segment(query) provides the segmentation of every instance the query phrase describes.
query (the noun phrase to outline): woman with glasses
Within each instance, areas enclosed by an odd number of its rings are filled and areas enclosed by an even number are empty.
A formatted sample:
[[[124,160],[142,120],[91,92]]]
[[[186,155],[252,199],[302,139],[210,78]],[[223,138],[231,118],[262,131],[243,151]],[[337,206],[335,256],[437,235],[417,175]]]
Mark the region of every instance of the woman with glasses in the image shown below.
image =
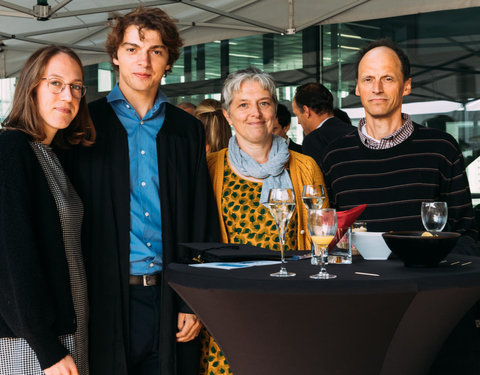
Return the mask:
[[[87,110],[82,64],[76,54],[67,47],[47,46],[36,51],[29,57],[18,78],[11,111],[3,123],[0,135],[0,374],[58,375],[75,374],[88,375],[88,348],[87,335],[88,311],[86,281],[80,245],[80,234],[83,211],[82,203],[65,174],[53,148],[67,148],[73,145],[91,145],[95,138],[95,131]]]

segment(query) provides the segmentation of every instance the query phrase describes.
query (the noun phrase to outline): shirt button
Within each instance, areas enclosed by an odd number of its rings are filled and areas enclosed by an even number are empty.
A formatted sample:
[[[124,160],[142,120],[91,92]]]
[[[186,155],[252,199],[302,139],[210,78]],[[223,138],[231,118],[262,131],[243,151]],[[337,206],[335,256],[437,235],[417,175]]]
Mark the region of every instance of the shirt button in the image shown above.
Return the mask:
[[[146,243],[147,247],[151,247],[153,245],[149,242]]]
[[[146,182],[142,181],[141,184],[141,186],[145,187],[146,186]]]
[[[150,268],[154,267],[154,263],[150,263],[149,266]]]
[[[143,125],[144,123],[144,121],[142,121],[141,120],[140,125]]]
[[[145,150],[141,150],[141,154],[144,155],[145,155],[146,151],[145,153]]]
[[[300,233],[301,234],[303,235],[305,232],[304,230],[301,230]]]
[[[126,108],[128,108],[129,110],[130,107],[127,103]]]
[[[150,213],[149,215],[149,212],[145,212],[144,216],[145,215],[147,217],[149,217]]]

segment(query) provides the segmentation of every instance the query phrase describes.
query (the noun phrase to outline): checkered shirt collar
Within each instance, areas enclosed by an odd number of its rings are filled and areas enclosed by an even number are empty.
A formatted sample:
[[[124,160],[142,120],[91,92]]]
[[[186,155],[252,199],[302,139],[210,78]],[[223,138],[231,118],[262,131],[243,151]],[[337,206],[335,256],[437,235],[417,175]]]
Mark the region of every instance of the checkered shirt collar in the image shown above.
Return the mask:
[[[361,142],[367,147],[371,149],[379,150],[388,149],[398,145],[404,141],[412,134],[414,129],[412,120],[408,114],[402,114],[403,125],[397,130],[393,133],[388,136],[383,138],[379,141],[369,136],[364,130],[366,123],[366,119],[364,118],[361,119],[358,126],[358,131]]]

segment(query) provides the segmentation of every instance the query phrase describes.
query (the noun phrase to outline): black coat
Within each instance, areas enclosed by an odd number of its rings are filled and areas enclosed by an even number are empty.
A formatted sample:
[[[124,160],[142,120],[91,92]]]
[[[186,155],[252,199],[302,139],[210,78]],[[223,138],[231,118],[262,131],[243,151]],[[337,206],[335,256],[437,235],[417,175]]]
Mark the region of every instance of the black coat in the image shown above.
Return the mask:
[[[312,157],[316,161],[320,168],[322,168],[322,159],[327,146],[336,139],[357,130],[357,128],[342,121],[335,117],[331,117],[323,123],[323,124],[320,128],[316,129],[305,136],[302,146],[302,152],[307,155]]]
[[[126,375],[129,346],[129,308],[130,196],[128,138],[127,133],[105,98],[90,104],[89,109],[97,131],[97,140],[93,147],[75,149],[69,159],[68,167],[72,174],[72,179],[85,205],[84,246],[90,298],[90,363],[92,375]],[[198,120],[172,105],[166,104],[165,122],[156,137],[159,178],[159,194],[161,205],[163,252],[163,263],[164,269],[172,262],[187,262],[189,258],[178,250],[177,244],[183,242],[218,241],[218,225],[216,209],[205,159],[205,138],[203,126]],[[175,337],[178,311],[189,311],[168,285],[163,272],[160,350],[163,374],[173,375],[179,373],[176,357],[176,346],[182,347],[187,344],[176,344]]]
[[[33,349],[43,369],[51,366],[67,355],[68,351],[60,342],[57,336],[75,332],[76,327],[75,313],[72,300],[68,265],[66,257],[60,220],[55,201],[42,168],[29,143],[29,137],[23,132],[10,130],[0,133],[0,337],[23,337]]]
[[[296,143],[291,139],[289,139],[289,142],[288,149],[299,153],[302,153],[302,145]]]

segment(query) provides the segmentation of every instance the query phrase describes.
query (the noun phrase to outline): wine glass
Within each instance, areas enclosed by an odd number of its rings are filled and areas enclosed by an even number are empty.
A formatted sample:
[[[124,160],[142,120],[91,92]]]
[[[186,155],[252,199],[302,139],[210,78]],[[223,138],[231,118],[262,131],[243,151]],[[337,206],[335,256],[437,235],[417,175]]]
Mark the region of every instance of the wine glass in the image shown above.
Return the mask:
[[[435,233],[442,231],[446,224],[448,216],[448,208],[446,202],[422,202],[421,209],[421,217],[423,225],[427,231]]]
[[[307,211],[310,209],[320,209],[322,206],[325,198],[325,194],[323,185],[304,185],[303,188],[302,199]],[[314,255],[314,245],[312,240],[311,245],[311,253],[312,251],[311,264],[314,265],[318,265],[317,259]]]
[[[290,277],[295,276],[296,273],[288,272],[285,267],[286,262],[284,256],[284,250],[286,229],[295,207],[295,199],[292,189],[284,189],[276,188],[270,190],[268,198],[268,208],[275,222],[279,235],[282,265],[279,272],[270,274],[270,276],[277,277]]]
[[[319,209],[322,207],[325,196],[324,187],[321,185],[304,185],[303,189],[302,198],[304,204],[307,210],[312,209]]]
[[[325,259],[328,259],[328,254],[327,247],[333,239],[336,233],[337,227],[337,219],[336,210],[331,208],[326,208],[324,209],[312,209],[308,210],[307,219],[307,223],[309,232],[315,247],[315,255],[320,265],[320,272],[317,274],[311,275],[310,278],[317,279],[327,279],[336,278],[336,275],[327,273],[325,266]]]

